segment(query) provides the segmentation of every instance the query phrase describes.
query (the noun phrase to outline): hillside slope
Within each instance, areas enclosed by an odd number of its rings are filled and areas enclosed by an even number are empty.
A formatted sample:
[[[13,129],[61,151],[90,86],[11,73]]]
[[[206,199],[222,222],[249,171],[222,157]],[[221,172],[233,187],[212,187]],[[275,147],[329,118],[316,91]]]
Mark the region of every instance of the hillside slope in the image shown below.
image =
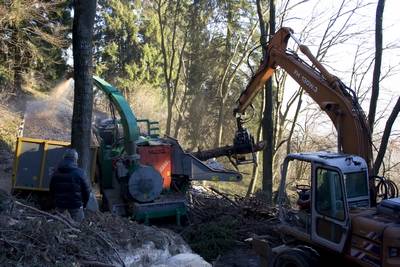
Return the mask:
[[[0,188],[8,192],[10,191],[11,185],[12,164],[13,160],[13,153],[15,146],[16,137],[19,125],[22,119],[22,113],[13,111],[11,108],[5,105],[0,105],[0,169]]]

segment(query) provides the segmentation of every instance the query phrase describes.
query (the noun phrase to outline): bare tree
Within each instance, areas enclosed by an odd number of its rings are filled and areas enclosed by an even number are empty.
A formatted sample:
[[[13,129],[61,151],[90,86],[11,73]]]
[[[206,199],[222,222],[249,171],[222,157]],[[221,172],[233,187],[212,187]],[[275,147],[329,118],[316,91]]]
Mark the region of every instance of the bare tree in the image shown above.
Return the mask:
[[[173,111],[178,93],[178,88],[183,62],[183,56],[187,42],[187,28],[183,34],[183,37],[179,38],[180,30],[180,26],[182,16],[179,16],[183,9],[181,1],[177,0],[174,6],[174,1],[168,1],[158,0],[156,3],[156,9],[161,37],[161,43],[162,65],[165,83],[167,91],[167,111],[166,134],[170,136],[173,116]],[[180,39],[184,40],[179,44]]]
[[[382,133],[377,130],[378,123],[386,118],[386,114],[390,111],[388,106],[377,111],[377,103],[379,99],[380,87],[381,82],[392,75],[396,72],[396,67],[389,67],[383,70],[382,63],[382,56],[384,51],[397,47],[392,44],[383,45],[383,14],[385,1],[379,1],[376,8],[375,39],[375,51],[371,52],[370,47],[364,47],[362,43],[358,45],[354,57],[351,75],[351,81],[350,86],[354,88],[361,104],[369,95],[370,90],[371,92],[370,105],[368,117],[368,121],[372,137],[371,143],[380,140],[380,143],[372,169],[371,175],[377,175],[385,160],[385,154],[388,149],[389,140],[392,134],[392,127],[399,113],[400,104],[398,99],[385,123],[385,127]],[[372,84],[366,86],[365,83],[373,66],[372,80]],[[385,174],[385,167],[381,173]],[[362,90],[364,86],[368,89]],[[388,163],[390,164],[390,158]]]
[[[374,124],[375,122],[376,108],[379,95],[379,87],[381,71],[382,59],[382,25],[383,15],[385,0],[379,0],[376,11],[375,32],[375,62],[373,75],[372,90],[369,111],[368,116],[368,120],[370,128],[371,134],[373,131]]]
[[[382,80],[389,76],[390,72],[394,70],[390,67],[386,72],[382,74],[382,57],[383,51],[389,47],[383,48],[383,16],[385,1],[383,0],[379,0],[377,6],[376,10],[375,33],[375,49],[374,58],[368,57],[361,62],[366,63],[369,59],[370,61],[367,68],[361,74],[361,78],[356,92],[359,92],[361,85],[373,63],[374,63],[370,104],[368,116],[368,121],[371,133],[371,134],[376,132],[375,128],[378,121],[384,118],[385,110],[381,111],[379,116],[377,112],[377,106],[380,90],[380,84]],[[385,124],[385,127],[381,137],[381,141],[373,166],[371,175],[377,175],[383,162],[391,134],[393,125],[400,111],[400,99],[399,97]],[[357,78],[357,69],[361,67],[354,64],[353,69],[352,80]],[[359,55],[360,48],[358,47],[355,57],[355,61]],[[361,99],[365,98],[367,94],[366,92],[360,95]],[[380,132],[375,135],[381,136]]]
[[[387,121],[385,127],[380,146],[374,163],[373,170],[373,175],[377,175],[378,173],[384,157],[387,147],[393,124],[398,116],[400,111],[400,97],[399,97]]]
[[[371,94],[370,107],[368,117],[371,134],[374,130],[374,126],[376,121],[376,108],[380,89],[379,87],[381,80],[381,76],[382,54],[383,53],[382,36],[383,29],[382,26],[383,15],[385,0],[379,0],[376,11],[375,32],[375,62],[373,75],[372,90]],[[374,162],[372,171],[372,175],[377,175],[382,164],[385,154],[390,136],[391,135],[392,127],[400,111],[400,97],[399,97],[387,121],[386,122],[380,145],[376,158]]]
[[[238,71],[244,62],[252,48],[249,49],[248,47],[257,28],[258,22],[257,22],[249,29],[251,29],[244,42],[243,43],[239,39],[235,45],[235,47],[230,59],[225,67],[222,78],[219,84],[217,92],[220,100],[220,104],[218,112],[217,129],[217,133],[215,142],[214,146],[218,148],[221,144],[223,133],[223,124],[226,112],[226,102],[230,93],[230,89]],[[243,51],[241,55],[239,53],[239,45],[243,46]],[[233,63],[238,54],[239,56],[238,62]],[[232,70],[232,65],[234,66]]]
[[[398,174],[400,170],[400,162],[397,155],[400,150],[399,143],[400,138],[399,137],[398,132],[396,137],[396,133],[392,132],[391,137],[393,138],[389,141],[387,149],[385,153],[385,159],[382,163],[382,172],[381,170],[382,175],[388,178],[389,179],[396,180],[396,182],[399,182],[399,178]]]

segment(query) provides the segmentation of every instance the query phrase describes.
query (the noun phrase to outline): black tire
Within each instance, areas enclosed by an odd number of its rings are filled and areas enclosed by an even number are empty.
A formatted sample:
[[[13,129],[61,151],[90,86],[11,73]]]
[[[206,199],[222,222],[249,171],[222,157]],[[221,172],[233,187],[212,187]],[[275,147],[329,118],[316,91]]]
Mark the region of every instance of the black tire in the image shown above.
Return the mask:
[[[298,248],[292,248],[284,251],[278,254],[275,259],[273,265],[273,267],[315,267],[316,265],[316,261],[314,257],[305,251]]]

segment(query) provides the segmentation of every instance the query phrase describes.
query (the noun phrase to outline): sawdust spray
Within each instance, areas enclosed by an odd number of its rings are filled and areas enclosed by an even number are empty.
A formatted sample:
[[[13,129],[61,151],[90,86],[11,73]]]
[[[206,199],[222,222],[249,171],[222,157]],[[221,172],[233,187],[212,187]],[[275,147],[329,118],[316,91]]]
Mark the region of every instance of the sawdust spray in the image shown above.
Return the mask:
[[[24,118],[22,135],[26,137],[70,142],[72,113],[73,107],[72,103],[73,99],[73,79],[68,79],[58,84],[51,92],[48,98],[43,100],[35,100],[27,102]]]

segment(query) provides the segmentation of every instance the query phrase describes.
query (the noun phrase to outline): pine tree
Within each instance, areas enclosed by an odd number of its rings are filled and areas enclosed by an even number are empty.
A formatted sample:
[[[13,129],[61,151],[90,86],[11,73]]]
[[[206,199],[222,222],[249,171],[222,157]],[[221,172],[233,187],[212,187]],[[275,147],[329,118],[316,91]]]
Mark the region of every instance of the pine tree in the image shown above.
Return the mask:
[[[15,0],[13,1],[2,1],[0,4],[0,37],[0,60],[1,64],[0,73],[3,82],[13,83],[12,92],[19,93],[22,89],[24,79],[27,73],[31,72],[35,75],[43,73],[45,69],[48,76],[55,78],[55,73],[48,70],[56,70],[60,71],[65,65],[65,61],[62,57],[62,49],[67,47],[66,37],[67,29],[64,25],[67,19],[66,1],[57,0],[53,1],[25,0]],[[49,80],[45,82],[49,85]]]
[[[154,37],[156,29],[153,25],[154,21],[147,11],[142,8],[141,4],[126,0],[103,0],[99,1],[100,12],[97,13],[95,28],[95,46],[96,74],[102,76],[106,79],[114,83],[121,89],[127,92],[131,89],[133,84],[139,82],[147,82],[157,86],[159,81],[160,71],[157,65],[159,61],[159,52],[154,45]]]

